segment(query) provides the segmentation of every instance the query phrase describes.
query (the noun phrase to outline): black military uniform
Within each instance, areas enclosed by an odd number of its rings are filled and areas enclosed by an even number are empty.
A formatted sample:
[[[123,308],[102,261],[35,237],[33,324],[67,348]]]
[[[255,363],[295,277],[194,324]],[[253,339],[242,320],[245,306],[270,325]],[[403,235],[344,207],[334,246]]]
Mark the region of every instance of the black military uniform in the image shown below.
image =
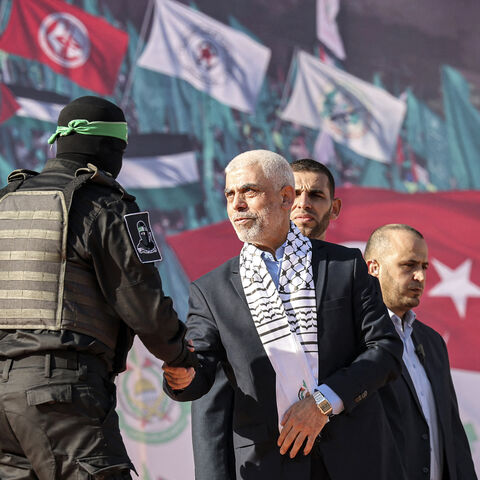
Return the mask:
[[[38,479],[130,479],[131,464],[121,439],[115,407],[114,375],[125,368],[126,356],[136,333],[154,355],[173,365],[188,366],[196,361],[184,342],[185,327],[178,319],[170,299],[163,294],[160,277],[153,263],[157,256],[146,214],[138,214],[138,205],[113,179],[119,172],[126,143],[123,139],[100,135],[79,133],[73,129],[57,139],[57,159],[49,160],[41,173],[17,171],[10,175],[8,185],[0,193],[0,480]],[[67,126],[71,120],[80,119],[90,122],[125,122],[123,112],[113,104],[97,97],[82,97],[67,105],[60,114],[59,125]],[[133,231],[135,223],[142,225],[137,234]],[[139,248],[143,238],[148,238],[145,248]]]

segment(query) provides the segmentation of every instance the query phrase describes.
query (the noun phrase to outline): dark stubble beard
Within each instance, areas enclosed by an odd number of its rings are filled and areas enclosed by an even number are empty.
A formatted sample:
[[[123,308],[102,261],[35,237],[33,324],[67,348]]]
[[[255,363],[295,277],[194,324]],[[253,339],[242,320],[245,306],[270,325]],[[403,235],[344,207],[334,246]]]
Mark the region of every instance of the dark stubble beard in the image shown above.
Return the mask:
[[[332,206],[322,217],[317,225],[310,230],[308,227],[303,226],[298,228],[301,230],[302,234],[310,238],[317,239],[321,237],[327,229],[329,225],[330,219],[330,215],[332,210]]]

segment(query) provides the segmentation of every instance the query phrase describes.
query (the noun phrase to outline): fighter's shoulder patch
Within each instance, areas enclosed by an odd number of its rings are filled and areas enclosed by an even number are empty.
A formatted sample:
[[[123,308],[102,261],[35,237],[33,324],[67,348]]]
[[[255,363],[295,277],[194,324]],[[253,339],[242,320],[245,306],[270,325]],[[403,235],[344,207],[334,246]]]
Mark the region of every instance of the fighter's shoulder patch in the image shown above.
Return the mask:
[[[163,260],[159,249],[156,243],[150,223],[149,212],[139,212],[125,215],[124,218],[126,225],[133,247],[136,252],[139,259],[142,263],[149,263]]]

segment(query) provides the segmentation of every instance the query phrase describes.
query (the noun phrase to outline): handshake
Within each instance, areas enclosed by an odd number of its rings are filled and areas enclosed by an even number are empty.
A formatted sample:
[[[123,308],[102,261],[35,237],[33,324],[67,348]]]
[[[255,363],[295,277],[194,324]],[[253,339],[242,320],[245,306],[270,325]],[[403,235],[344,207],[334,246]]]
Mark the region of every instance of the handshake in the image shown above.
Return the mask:
[[[164,376],[165,380],[171,389],[176,390],[182,390],[186,388],[190,385],[194,378],[196,373],[194,367],[176,367],[170,366],[164,363],[162,369],[164,372]],[[189,352],[194,352],[193,343],[189,339],[187,348],[191,351]]]

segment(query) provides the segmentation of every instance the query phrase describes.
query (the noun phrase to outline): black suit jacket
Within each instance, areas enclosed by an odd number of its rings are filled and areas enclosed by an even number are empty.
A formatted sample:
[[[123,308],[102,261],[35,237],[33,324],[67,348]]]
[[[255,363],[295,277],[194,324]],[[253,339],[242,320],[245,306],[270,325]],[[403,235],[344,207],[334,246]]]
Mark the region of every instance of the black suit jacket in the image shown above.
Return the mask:
[[[402,346],[382,301],[377,282],[368,275],[366,266],[359,251],[320,241],[312,241],[312,264],[316,290],[319,352],[319,383],[325,383],[342,398],[345,409],[341,414],[333,417],[323,430],[319,446],[320,453],[332,480],[357,478],[382,479],[404,478],[391,433],[377,390],[400,373]],[[218,362],[225,362],[235,393],[233,419],[234,441],[237,478],[256,479],[274,478],[281,479],[310,479],[310,456],[299,455],[294,459],[280,455],[276,443],[279,434],[275,390],[275,373],[256,331],[243,290],[239,273],[239,261],[238,256],[191,284],[187,336],[192,339],[201,364],[191,385],[181,392],[172,391],[166,386],[167,393],[176,400],[187,401],[196,399],[208,392],[214,380]]]
[[[418,320],[414,320],[412,337],[416,350],[423,350],[424,354],[418,353],[430,381],[436,406],[443,451],[443,479],[448,480],[477,480],[467,438],[460,419],[456,397],[452,381],[446,344],[438,333]],[[429,430],[420,405],[413,383],[406,367],[402,361],[402,375],[379,391],[381,395],[399,450],[402,454],[408,479],[413,480],[426,480],[430,464],[430,451]]]

